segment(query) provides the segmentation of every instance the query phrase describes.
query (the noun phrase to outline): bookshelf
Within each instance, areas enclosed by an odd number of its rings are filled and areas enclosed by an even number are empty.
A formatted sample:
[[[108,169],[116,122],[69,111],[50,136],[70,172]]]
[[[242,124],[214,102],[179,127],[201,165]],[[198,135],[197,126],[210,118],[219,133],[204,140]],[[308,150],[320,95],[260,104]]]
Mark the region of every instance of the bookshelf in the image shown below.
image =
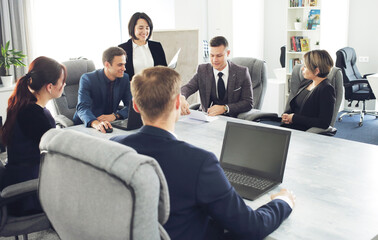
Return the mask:
[[[320,24],[321,4],[320,0],[287,0],[287,12],[286,57],[285,63],[286,75],[285,94],[287,99],[290,92],[289,86],[292,69],[297,63],[303,63],[303,57],[306,52],[319,48],[320,38]],[[299,29],[295,24],[298,18],[302,21],[301,22]]]

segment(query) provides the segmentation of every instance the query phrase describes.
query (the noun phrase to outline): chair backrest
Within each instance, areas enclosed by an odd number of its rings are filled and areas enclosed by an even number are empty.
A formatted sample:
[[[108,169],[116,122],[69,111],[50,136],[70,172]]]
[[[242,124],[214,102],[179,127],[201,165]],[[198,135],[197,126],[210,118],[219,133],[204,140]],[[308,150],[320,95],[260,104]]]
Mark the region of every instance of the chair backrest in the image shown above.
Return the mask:
[[[283,46],[279,49],[281,50],[280,57],[280,63],[282,68],[285,68],[285,61],[286,49],[286,45]]]
[[[166,180],[159,165],[153,158],[136,153],[133,149],[118,143],[84,134],[73,130],[51,129],[41,139],[40,147],[42,152],[39,185],[39,196],[42,207],[56,231],[62,240],[81,239],[154,239],[170,239],[162,226],[167,221],[169,214],[169,198]]]
[[[336,61],[335,66],[340,68],[342,71],[344,84],[348,83],[351,81],[361,79],[363,78],[360,73],[356,65],[356,59],[357,59],[355,50],[350,47],[346,47],[341,49],[336,52]]]
[[[247,67],[249,71],[250,76],[251,76],[253,92],[253,109],[261,109],[263,102],[267,86],[267,66],[265,62],[261,60],[253,58],[241,57],[237,57],[231,59],[232,62],[238,65]]]
[[[360,73],[356,65],[356,53],[354,49],[350,47],[346,47],[341,49],[336,52],[336,66],[342,70],[343,79],[345,91],[345,99],[349,101],[356,100],[362,100],[375,99],[375,97],[368,82]],[[359,82],[353,82],[358,80]],[[364,81],[361,82],[361,80],[366,80]],[[358,90],[363,90],[362,92]]]
[[[61,97],[53,100],[54,105],[56,109],[58,115],[63,115],[72,120],[75,112],[78,99],[78,94],[79,84],[81,76],[85,73],[90,72],[95,70],[95,66],[92,60],[79,59],[63,62],[67,69],[67,74],[66,85],[63,93]]]
[[[335,96],[336,98],[334,110],[330,126],[334,127],[335,122],[337,118],[337,117],[344,94],[343,81],[343,76],[340,68],[336,67],[333,67],[327,77],[334,88],[335,90]],[[285,111],[289,109],[289,105],[290,101],[294,98],[300,87],[301,83],[304,79],[301,69],[302,69],[303,64],[298,64],[293,67],[292,75],[290,81],[290,93],[288,99],[286,103]]]

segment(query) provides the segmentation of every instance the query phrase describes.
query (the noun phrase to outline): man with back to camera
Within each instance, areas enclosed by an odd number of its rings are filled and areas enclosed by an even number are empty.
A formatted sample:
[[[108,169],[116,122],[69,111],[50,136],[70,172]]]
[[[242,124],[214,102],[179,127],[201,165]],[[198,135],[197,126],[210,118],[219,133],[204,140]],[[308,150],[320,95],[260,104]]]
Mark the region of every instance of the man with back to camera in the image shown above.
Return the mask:
[[[228,41],[222,36],[217,36],[210,40],[210,63],[207,63],[199,65],[196,73],[190,81],[181,88],[182,98],[182,110],[181,115],[190,114],[189,105],[186,99],[195,92],[199,91],[201,103],[201,109],[209,114],[209,116],[214,116],[222,114],[236,118],[239,113],[246,112],[252,109],[253,103],[251,78],[247,68],[242,66],[237,65],[227,60],[230,53],[228,46]]]
[[[131,89],[133,96],[133,106],[136,111],[140,112],[144,126],[137,133],[127,136],[117,136],[110,139],[133,148],[139,153],[150,156],[157,160],[163,171],[167,181],[169,190],[171,211],[168,221],[164,226],[171,238],[181,240],[190,239],[197,240],[204,239],[208,240],[215,239],[259,239],[263,238],[275,230],[290,214],[294,205],[294,196],[285,189],[271,196],[273,200],[255,211],[248,207],[230,184],[223,171],[216,156],[212,153],[196,147],[177,139],[174,133],[175,124],[180,115],[180,88],[181,80],[179,74],[173,70],[166,67],[161,66],[145,69],[134,77],[131,83]],[[224,230],[228,231],[225,235]]]
[[[82,75],[80,82],[78,93],[78,101],[73,120],[75,124],[80,124],[84,122],[86,127],[92,127],[104,133],[106,132],[106,129],[112,128],[110,122],[120,119],[126,119],[128,116],[128,107],[132,97],[130,91],[130,83],[128,74],[125,73],[126,53],[122,48],[116,47],[111,47],[104,51],[102,58],[104,68],[88,73]],[[125,107],[119,110],[117,110],[121,99]]]

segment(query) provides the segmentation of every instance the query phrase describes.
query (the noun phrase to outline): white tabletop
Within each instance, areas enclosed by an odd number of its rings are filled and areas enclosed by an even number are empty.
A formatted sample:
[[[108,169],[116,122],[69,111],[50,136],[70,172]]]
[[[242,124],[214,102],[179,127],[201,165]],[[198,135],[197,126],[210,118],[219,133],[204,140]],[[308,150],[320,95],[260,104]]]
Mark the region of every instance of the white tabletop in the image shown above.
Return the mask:
[[[378,180],[378,146],[293,130],[291,140],[283,183],[276,189],[254,201],[245,201],[248,205],[255,209],[269,201],[271,193],[277,192],[281,188],[287,188],[293,191],[297,197],[297,203],[292,215],[269,237],[277,239],[371,239],[378,234],[378,190],[377,186]],[[227,121],[231,121],[249,124],[262,124],[232,118],[220,117],[219,119],[209,123],[202,123],[192,124],[178,121],[175,132],[178,138],[197,146],[213,152],[219,157],[221,152],[224,131]],[[90,128],[85,128],[81,125],[72,128],[88,134],[104,138],[124,134],[130,134],[138,130],[126,132],[116,129],[110,134],[104,134]]]

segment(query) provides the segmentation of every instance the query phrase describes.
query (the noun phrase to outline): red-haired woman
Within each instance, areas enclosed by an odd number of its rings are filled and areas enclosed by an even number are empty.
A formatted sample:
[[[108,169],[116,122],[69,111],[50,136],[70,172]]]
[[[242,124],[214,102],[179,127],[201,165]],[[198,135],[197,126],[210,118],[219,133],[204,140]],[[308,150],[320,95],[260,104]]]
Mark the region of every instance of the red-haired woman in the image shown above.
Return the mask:
[[[8,163],[5,167],[5,171],[2,180],[2,188],[17,183],[37,178],[39,174],[40,154],[39,145],[42,135],[50,129],[55,127],[55,122],[51,114],[46,108],[47,102],[51,99],[60,97],[63,91],[67,74],[65,66],[50,58],[46,57],[38,57],[30,64],[28,73],[19,79],[15,88],[8,101],[7,116],[5,123],[1,130],[3,143],[7,146]],[[42,211],[36,195],[22,199],[8,207],[10,214],[20,216],[32,214]]]

